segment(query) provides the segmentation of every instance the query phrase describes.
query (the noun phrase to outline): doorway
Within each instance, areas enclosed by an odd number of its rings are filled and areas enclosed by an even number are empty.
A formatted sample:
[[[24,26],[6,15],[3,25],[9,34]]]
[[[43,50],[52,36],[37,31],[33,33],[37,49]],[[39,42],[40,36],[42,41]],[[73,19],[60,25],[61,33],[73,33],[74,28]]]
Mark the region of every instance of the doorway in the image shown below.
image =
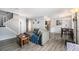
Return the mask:
[[[31,19],[28,19],[27,17],[26,22],[26,32],[31,32],[32,30],[32,23]]]

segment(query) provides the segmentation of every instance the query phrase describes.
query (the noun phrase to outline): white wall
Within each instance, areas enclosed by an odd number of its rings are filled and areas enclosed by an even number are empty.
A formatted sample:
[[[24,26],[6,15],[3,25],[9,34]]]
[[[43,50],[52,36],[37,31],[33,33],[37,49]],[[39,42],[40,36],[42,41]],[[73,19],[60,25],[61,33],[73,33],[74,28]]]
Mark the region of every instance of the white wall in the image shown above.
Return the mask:
[[[32,25],[33,29],[36,28],[40,28],[45,29],[45,22],[44,17],[35,17],[37,18],[33,18]]]
[[[72,19],[73,21],[72,16],[67,16],[66,18],[65,16],[62,20],[62,28],[72,28]]]
[[[56,26],[56,20],[54,19],[51,20],[51,25],[50,32],[53,33],[60,33],[61,29],[61,26]]]
[[[19,16],[19,29],[20,33],[22,33],[26,32],[26,17],[22,16]]]
[[[4,24],[11,29],[18,34],[19,32],[19,16],[17,14],[13,14],[13,18],[5,23]]]
[[[26,17],[18,15],[19,14],[13,14],[13,19],[10,20],[5,23],[4,24],[11,29],[16,33],[18,34],[26,32]]]
[[[28,19],[28,25],[27,29],[28,27],[28,32],[31,32],[32,30],[32,25],[33,27],[32,23],[32,19]]]
[[[51,19],[51,18],[47,16],[38,16],[40,17],[36,17],[32,18],[32,29],[36,28],[45,29],[47,30],[45,23],[45,21],[49,21],[50,23]],[[50,24],[48,24],[49,26],[50,28]]]
[[[51,27],[50,32],[53,33],[61,33],[61,28],[72,28],[72,17],[70,16],[66,16],[68,17],[64,17],[54,18],[56,19],[52,18],[51,25]],[[56,20],[61,20],[62,24],[63,25],[56,25]]]

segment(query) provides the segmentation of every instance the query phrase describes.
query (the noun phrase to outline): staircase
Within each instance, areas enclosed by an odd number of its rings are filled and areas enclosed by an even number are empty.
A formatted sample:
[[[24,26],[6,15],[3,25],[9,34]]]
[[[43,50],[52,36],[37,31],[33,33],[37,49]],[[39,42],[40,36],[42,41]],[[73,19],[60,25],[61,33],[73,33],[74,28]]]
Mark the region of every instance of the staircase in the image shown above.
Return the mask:
[[[13,17],[13,13],[6,12],[0,11],[0,27],[5,27],[7,25],[4,25],[4,23],[12,19]]]

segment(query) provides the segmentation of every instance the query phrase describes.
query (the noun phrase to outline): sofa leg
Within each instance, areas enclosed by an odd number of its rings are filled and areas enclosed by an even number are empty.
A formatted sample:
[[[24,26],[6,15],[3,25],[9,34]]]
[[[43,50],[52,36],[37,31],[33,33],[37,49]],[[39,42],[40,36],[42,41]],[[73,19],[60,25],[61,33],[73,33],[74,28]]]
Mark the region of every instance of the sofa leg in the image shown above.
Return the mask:
[[[44,45],[39,45],[42,46]]]

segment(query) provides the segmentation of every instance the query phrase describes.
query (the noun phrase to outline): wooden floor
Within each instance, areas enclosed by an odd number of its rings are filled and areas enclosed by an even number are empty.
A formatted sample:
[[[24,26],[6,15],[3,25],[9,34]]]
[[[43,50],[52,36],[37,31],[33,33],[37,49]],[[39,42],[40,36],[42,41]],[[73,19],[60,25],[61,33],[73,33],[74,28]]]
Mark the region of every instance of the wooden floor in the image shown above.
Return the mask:
[[[4,42],[0,42],[0,51],[64,51],[65,50],[64,45],[64,40],[63,40],[57,36],[55,34],[54,38],[52,34],[51,35],[49,41],[42,46],[34,44],[30,42],[31,43],[27,44],[21,48],[17,43],[16,40],[18,39],[14,38],[14,41],[10,40],[9,43]]]
[[[10,38],[12,38],[16,37],[16,33],[11,30],[10,28],[6,27],[0,27],[0,41]]]

